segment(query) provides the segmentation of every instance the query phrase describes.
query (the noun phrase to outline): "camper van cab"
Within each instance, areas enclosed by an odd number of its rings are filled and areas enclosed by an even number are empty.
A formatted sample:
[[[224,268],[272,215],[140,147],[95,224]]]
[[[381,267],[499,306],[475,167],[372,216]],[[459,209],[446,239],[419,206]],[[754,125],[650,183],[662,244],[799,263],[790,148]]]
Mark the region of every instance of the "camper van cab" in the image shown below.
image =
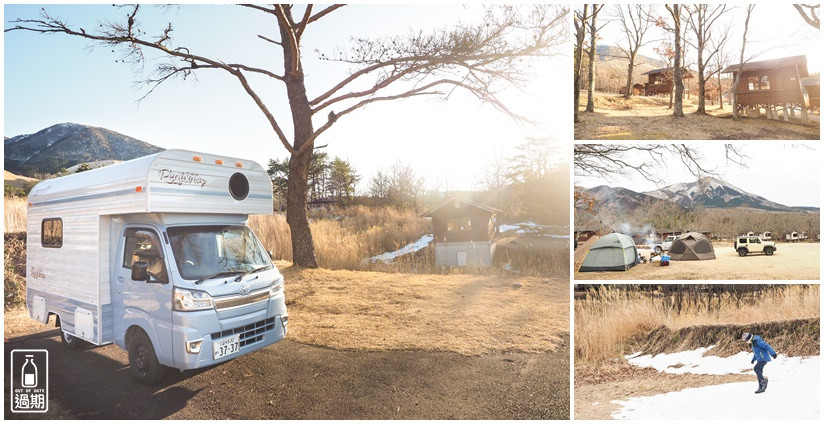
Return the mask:
[[[74,349],[86,343],[101,345],[114,343],[127,351],[132,374],[142,383],[153,384],[162,378],[166,367],[182,370],[198,368],[226,361],[277,342],[286,336],[288,319],[283,290],[283,278],[263,246],[246,224],[249,214],[272,214],[272,185],[264,169],[252,161],[178,150],[170,150],[123,163],[38,183],[30,192],[27,228],[27,304],[30,317],[46,324],[53,314],[65,346]]]

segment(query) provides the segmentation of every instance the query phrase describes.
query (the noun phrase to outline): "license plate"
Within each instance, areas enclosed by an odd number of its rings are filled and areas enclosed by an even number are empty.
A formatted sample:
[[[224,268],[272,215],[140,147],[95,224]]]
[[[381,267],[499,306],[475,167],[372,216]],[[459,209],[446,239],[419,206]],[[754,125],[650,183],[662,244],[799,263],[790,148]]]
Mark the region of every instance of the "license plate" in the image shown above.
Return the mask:
[[[234,335],[213,341],[213,358],[218,359],[237,352],[239,351],[239,340],[240,334]]]

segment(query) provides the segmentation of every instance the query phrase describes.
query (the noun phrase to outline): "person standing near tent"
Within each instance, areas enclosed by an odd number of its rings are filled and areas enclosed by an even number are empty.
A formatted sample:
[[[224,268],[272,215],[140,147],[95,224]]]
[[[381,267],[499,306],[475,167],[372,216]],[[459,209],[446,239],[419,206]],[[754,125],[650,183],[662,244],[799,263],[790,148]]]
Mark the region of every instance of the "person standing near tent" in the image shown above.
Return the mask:
[[[763,376],[763,369],[766,364],[777,357],[777,354],[769,344],[758,335],[754,335],[750,333],[744,332],[741,338],[742,342],[751,343],[754,355],[751,362],[756,364],[754,368],[759,384],[758,390],[754,393],[762,393],[766,390],[768,379]]]

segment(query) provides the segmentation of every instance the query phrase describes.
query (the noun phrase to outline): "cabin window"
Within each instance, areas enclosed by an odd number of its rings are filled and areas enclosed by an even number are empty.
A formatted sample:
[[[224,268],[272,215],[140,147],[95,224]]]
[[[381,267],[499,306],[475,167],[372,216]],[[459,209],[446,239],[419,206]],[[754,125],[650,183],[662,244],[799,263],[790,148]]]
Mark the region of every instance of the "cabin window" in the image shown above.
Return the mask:
[[[750,91],[754,91],[759,89],[759,84],[758,77],[749,77],[747,78],[748,90]]]
[[[61,218],[48,218],[41,221],[41,244],[43,247],[54,248],[58,248],[62,247],[63,237],[63,224]]]
[[[457,218],[453,219],[449,219],[447,223],[448,231],[467,231],[471,230],[471,220],[468,218]]]
[[[759,90],[770,90],[770,84],[768,75],[763,75],[762,77],[761,75],[760,86]]]
[[[161,251],[161,247],[160,239],[154,231],[149,229],[128,229],[125,234],[125,244],[123,262],[122,264],[123,268],[131,269],[134,262],[145,262],[148,266],[147,270],[151,274],[158,280],[162,282],[167,282],[168,278],[165,265]]]

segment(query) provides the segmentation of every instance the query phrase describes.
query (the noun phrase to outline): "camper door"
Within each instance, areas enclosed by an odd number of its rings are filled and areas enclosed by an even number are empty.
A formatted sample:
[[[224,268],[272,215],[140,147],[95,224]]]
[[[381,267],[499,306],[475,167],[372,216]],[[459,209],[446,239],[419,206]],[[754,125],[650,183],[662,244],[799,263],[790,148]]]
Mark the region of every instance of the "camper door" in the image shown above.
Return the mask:
[[[147,226],[129,226],[123,232],[117,257],[114,261],[115,271],[115,282],[112,295],[115,335],[122,337],[130,326],[137,325],[141,327],[155,344],[155,349],[159,357],[164,349],[172,344],[172,307],[171,303],[173,286],[169,278],[169,269],[159,232],[154,228]]]

